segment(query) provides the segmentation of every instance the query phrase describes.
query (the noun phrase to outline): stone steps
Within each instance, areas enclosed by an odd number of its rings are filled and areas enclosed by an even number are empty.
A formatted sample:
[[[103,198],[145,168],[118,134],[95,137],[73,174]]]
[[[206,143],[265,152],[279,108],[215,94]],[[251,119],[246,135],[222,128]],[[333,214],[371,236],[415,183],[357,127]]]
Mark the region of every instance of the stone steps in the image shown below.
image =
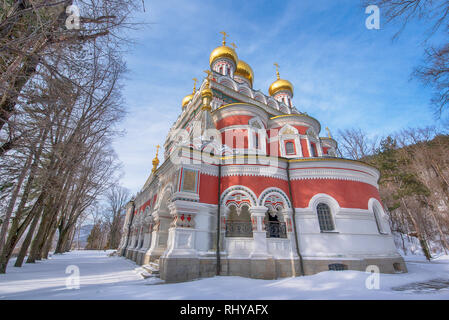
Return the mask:
[[[155,260],[154,262],[150,262],[150,263],[146,265],[142,265],[142,267],[145,271],[140,274],[145,278],[155,277],[159,277],[159,260]]]

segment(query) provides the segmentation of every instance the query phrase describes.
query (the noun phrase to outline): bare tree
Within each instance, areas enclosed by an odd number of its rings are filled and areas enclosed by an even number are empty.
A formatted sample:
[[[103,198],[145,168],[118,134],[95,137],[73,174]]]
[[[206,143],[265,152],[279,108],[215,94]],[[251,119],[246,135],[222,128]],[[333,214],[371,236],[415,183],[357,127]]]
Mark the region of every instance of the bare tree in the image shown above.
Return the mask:
[[[342,156],[351,159],[358,160],[366,157],[374,153],[377,145],[377,138],[370,139],[365,131],[359,128],[347,128],[349,129],[339,130],[338,133],[337,139],[339,142],[339,149],[342,154]]]
[[[449,106],[449,46],[446,39],[442,45],[438,46],[433,45],[429,46],[426,44],[428,39],[438,31],[442,29],[446,36],[449,29],[449,1],[421,0],[375,0],[373,1],[365,1],[365,4],[375,4],[379,6],[384,17],[385,16],[388,22],[398,22],[401,26],[399,30],[393,38],[397,37],[410,21],[415,20],[420,20],[425,21],[430,25],[427,31],[428,36],[423,45],[425,48],[425,64],[416,68],[412,74],[434,90],[434,95],[431,101],[434,107],[435,113],[439,118]]]
[[[108,244],[110,249],[117,249],[120,243],[122,227],[125,214],[124,210],[127,203],[130,199],[130,194],[129,190],[116,184],[109,189],[106,195],[106,209],[103,213],[104,220],[109,228]]]
[[[0,234],[0,273],[4,273],[11,255],[24,236],[16,266],[20,266],[28,253],[27,263],[45,259],[52,247],[53,239],[57,240],[57,253],[70,250],[78,220],[86,211],[115,181],[115,173],[119,168],[116,157],[111,147],[112,138],[118,133],[115,125],[124,117],[123,102],[120,95],[120,80],[124,71],[124,64],[121,59],[120,44],[123,40],[118,35],[117,31],[127,23],[133,1],[115,0],[81,2],[82,28],[77,31],[68,31],[62,27],[65,20],[65,6],[69,1],[30,1],[4,2],[0,16],[0,67],[2,71],[0,78],[0,196],[0,207],[2,220]]]

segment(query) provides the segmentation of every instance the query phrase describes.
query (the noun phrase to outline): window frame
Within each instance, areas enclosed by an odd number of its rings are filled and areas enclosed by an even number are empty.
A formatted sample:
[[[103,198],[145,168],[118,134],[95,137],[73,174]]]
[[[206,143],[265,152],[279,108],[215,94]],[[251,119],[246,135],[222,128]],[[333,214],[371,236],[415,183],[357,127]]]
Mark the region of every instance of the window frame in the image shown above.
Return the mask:
[[[286,155],[292,156],[290,155],[296,155],[295,144],[294,142],[290,140],[286,140],[285,142],[284,140],[285,146],[285,151]],[[291,146],[291,150],[288,149],[288,145],[290,144]],[[289,152],[290,151],[292,152]]]
[[[325,233],[335,233],[336,231],[335,221],[334,221],[331,207],[328,203],[321,201],[316,205],[315,210],[317,217],[318,223],[320,230],[320,232]],[[328,210],[327,215],[328,213],[328,217],[325,218],[330,222],[332,229],[324,229],[321,222],[319,208],[321,205],[325,205]],[[326,220],[325,223],[327,223]]]

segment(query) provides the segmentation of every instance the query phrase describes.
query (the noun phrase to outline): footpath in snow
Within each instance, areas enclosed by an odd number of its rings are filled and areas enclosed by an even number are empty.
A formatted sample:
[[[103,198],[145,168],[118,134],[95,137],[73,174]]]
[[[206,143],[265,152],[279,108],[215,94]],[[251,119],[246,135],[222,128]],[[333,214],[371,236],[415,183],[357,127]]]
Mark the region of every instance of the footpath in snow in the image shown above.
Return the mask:
[[[420,256],[406,257],[409,273],[388,275],[380,274],[379,289],[368,289],[366,284],[369,273],[354,271],[334,271],[324,272],[311,276],[270,280],[262,280],[223,276],[173,284],[160,283],[154,279],[143,279],[140,273],[143,269],[123,257],[109,256],[107,251],[74,251],[61,255],[53,255],[50,259],[32,264],[26,264],[21,268],[14,268],[12,260],[6,274],[0,274],[0,300],[15,299],[157,299],[161,300],[172,299],[200,300],[209,299],[237,300],[254,299],[282,300],[301,299],[449,299],[449,256],[443,256],[431,262],[427,262]],[[79,290],[73,277],[79,270]]]

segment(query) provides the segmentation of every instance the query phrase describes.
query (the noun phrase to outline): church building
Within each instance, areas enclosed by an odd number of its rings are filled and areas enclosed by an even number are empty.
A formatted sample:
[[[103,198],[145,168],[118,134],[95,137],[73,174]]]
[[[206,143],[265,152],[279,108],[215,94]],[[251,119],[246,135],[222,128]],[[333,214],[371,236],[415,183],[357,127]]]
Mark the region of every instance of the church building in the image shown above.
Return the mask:
[[[293,106],[294,88],[291,82],[281,78],[276,64],[276,78],[268,89],[268,94],[253,88],[254,73],[250,65],[239,58],[234,44],[226,45],[227,34],[223,32],[223,44],[213,50],[209,60],[210,70],[206,70],[204,80],[196,91],[196,80],[193,91],[182,100],[179,116],[167,135],[164,145],[164,161],[160,166],[157,153],[153,163],[153,170],[141,190],[127,206],[125,222],[119,252],[167,282],[176,282],[218,275],[227,275],[266,279],[308,275],[330,270],[364,270],[374,264],[383,273],[407,272],[404,261],[397,251],[378,189],[379,171],[366,163],[340,158],[337,145],[328,128],[326,136],[319,136],[322,130],[320,121]]]

